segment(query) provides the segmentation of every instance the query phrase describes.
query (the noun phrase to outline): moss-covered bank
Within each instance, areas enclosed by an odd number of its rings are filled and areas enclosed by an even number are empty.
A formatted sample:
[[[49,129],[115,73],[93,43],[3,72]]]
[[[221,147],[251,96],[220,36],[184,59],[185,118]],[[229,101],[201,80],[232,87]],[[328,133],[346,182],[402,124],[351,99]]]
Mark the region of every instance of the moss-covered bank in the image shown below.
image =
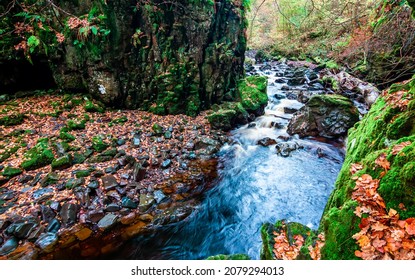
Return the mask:
[[[354,213],[358,204],[352,197],[352,193],[356,185],[355,178],[364,174],[368,174],[375,180],[380,180],[378,192],[385,202],[387,212],[391,209],[397,210],[400,218],[404,219],[415,216],[415,194],[413,190],[415,186],[414,174],[415,170],[415,101],[413,100],[415,92],[415,78],[409,82],[394,85],[380,97],[372,107],[369,113],[349,131],[347,150],[345,161],[336,183],[336,187],[328,202],[321,221],[320,230],[325,233],[326,243],[322,250],[322,259],[356,259],[355,251],[359,249],[356,241],[351,237],[360,231],[359,225],[365,217],[360,218]],[[390,165],[390,169],[375,161],[383,154],[385,155],[385,159]],[[350,171],[352,164],[359,164],[362,169],[353,175]],[[403,147],[400,152],[398,148],[399,144]]]

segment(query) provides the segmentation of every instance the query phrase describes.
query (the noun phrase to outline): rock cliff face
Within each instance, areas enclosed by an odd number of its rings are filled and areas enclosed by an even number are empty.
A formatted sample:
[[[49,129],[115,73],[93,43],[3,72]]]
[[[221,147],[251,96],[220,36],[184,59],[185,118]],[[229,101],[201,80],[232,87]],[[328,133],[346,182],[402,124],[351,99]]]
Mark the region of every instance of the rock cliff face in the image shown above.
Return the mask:
[[[59,1],[62,9],[77,16],[88,15],[89,29],[73,28],[75,33],[66,43],[60,55],[51,61],[51,65],[57,85],[66,90],[86,90],[111,106],[148,109],[159,114],[169,114],[186,113],[194,116],[200,109],[209,108],[211,104],[235,99],[237,94],[233,89],[243,74],[244,53],[246,48],[245,31],[246,24],[244,18],[245,8],[242,1],[220,0],[174,0],[166,1],[158,0],[76,1]]]

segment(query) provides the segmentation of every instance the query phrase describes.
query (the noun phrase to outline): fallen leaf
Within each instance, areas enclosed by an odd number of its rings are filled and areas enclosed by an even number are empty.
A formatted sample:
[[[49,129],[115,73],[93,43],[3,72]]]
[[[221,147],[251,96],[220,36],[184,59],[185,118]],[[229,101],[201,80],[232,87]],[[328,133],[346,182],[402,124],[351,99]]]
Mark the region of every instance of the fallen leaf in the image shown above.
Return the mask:
[[[390,164],[388,160],[386,159],[386,155],[387,154],[383,153],[375,160],[375,164],[376,164],[381,167],[385,169],[385,170],[389,170],[390,168]]]
[[[413,144],[409,141],[407,141],[396,145],[392,148],[392,155],[396,155],[402,151],[405,147],[410,145]]]

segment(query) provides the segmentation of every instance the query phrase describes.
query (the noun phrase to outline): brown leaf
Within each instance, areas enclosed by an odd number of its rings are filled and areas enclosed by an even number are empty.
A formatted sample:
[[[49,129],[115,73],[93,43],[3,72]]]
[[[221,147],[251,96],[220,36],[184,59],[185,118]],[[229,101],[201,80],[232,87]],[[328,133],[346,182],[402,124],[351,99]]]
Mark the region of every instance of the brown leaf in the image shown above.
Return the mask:
[[[405,231],[410,235],[415,235],[415,218],[408,218],[407,220],[406,218]]]
[[[392,155],[396,155],[402,151],[405,147],[410,145],[413,144],[409,141],[407,141],[396,145],[392,148]]]
[[[388,160],[386,159],[386,155],[387,154],[383,153],[375,160],[375,164],[376,164],[381,167],[385,169],[385,170],[389,170],[390,168],[390,164]]]
[[[361,164],[353,163],[350,168],[350,171],[352,175],[359,171],[363,169],[363,166]]]

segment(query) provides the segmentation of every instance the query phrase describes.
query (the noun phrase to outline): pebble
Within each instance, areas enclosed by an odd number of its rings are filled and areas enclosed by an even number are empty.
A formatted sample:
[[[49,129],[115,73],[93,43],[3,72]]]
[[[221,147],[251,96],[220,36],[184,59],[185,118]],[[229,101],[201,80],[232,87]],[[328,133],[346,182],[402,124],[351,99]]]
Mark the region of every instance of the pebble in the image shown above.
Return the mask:
[[[138,207],[137,203],[133,201],[129,198],[128,197],[124,197],[123,199],[122,197],[122,206],[126,208],[132,209],[136,209]]]
[[[108,229],[115,225],[117,221],[117,216],[113,214],[110,213],[106,215],[98,222],[98,225],[99,229],[104,230]]]
[[[51,223],[50,221],[49,224],[46,230],[48,231],[46,232],[57,233],[61,227],[61,223],[56,218],[52,220],[51,219]]]
[[[78,208],[77,210],[77,205],[70,203],[65,203],[60,211],[60,215],[62,219],[63,224],[67,226],[75,223],[77,219],[77,214]]]
[[[105,209],[106,212],[116,212],[120,210],[121,208],[120,206],[114,203],[110,203],[112,204],[107,205]]]
[[[161,165],[161,168],[166,169],[170,167],[172,163],[173,162],[169,159],[168,159],[164,161],[163,161]]]
[[[0,255],[6,255],[11,252],[15,250],[18,246],[18,239],[14,237],[13,237],[9,239],[0,247]]]
[[[54,248],[55,244],[57,244],[58,240],[58,237],[56,233],[48,232],[49,233],[45,233],[41,234],[41,235],[35,243],[36,247],[37,246],[45,252],[48,253],[52,252]]]
[[[119,185],[116,178],[112,175],[107,175],[103,177],[102,176],[103,188],[107,191],[112,190],[116,188]]]

